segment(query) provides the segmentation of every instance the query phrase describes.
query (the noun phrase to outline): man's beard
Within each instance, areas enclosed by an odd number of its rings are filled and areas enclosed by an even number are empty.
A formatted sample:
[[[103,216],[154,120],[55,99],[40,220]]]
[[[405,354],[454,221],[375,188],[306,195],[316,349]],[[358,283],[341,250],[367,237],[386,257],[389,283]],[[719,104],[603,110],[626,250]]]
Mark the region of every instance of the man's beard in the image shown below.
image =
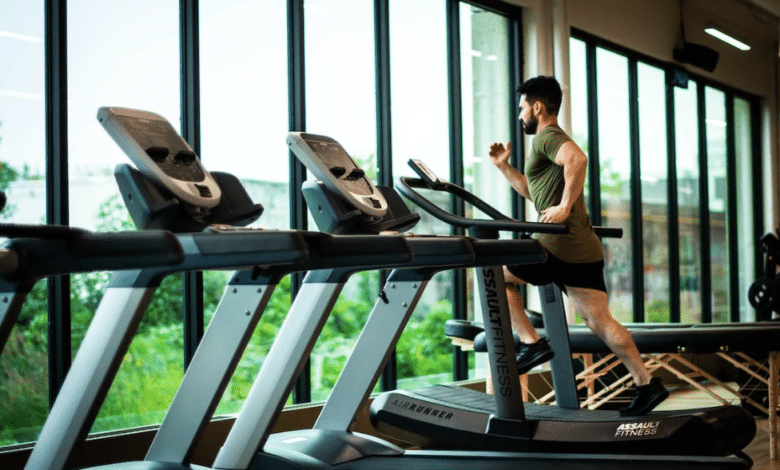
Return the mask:
[[[528,135],[532,135],[536,134],[538,126],[538,119],[532,115],[528,122],[521,120],[521,126],[524,133]]]

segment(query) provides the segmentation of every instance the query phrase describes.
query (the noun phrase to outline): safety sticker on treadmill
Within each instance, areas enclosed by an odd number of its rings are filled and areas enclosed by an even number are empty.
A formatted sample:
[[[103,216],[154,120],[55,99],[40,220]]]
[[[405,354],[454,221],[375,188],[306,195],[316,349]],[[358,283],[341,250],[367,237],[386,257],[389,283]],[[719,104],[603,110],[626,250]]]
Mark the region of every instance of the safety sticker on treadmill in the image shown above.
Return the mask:
[[[650,421],[646,422],[642,422],[624,423],[619,425],[616,430],[615,437],[622,438],[638,437],[651,436],[657,434],[659,429],[660,421]]]

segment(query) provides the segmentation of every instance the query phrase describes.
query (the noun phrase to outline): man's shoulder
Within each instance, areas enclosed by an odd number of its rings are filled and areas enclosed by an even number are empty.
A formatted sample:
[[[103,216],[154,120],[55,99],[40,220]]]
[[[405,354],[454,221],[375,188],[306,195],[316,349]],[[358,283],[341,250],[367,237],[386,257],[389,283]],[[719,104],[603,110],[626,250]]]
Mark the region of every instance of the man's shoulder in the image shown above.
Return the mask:
[[[560,127],[556,125],[545,127],[545,128],[538,132],[534,139],[533,146],[540,150],[543,153],[551,157],[553,157],[559,148],[566,142],[572,140]]]
[[[567,133],[557,125],[550,125],[541,130],[537,135],[537,138],[542,139],[560,139],[571,140]]]

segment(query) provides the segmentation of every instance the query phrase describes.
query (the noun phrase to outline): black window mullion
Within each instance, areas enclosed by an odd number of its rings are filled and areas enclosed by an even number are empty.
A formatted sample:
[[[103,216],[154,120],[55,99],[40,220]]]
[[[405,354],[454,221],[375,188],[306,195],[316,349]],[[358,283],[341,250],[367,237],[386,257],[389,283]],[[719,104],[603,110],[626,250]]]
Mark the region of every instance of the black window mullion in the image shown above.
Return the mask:
[[[392,148],[391,93],[390,56],[389,9],[389,0],[375,0],[374,5],[376,90],[377,140],[377,164],[378,175],[377,180],[379,184],[392,187]],[[396,354],[394,350],[382,372],[381,379],[381,388],[384,391],[397,389]],[[386,273],[382,272],[379,280],[381,289],[386,279]]]
[[[671,83],[671,70],[667,68],[666,105],[667,165],[668,184],[667,188],[668,212],[667,216],[668,224],[669,293],[670,297],[670,323],[680,323],[680,294],[681,284],[680,273],[678,189],[676,165],[676,127],[674,87]]]
[[[200,130],[199,49],[198,0],[180,0],[180,21],[181,87],[181,120],[182,136],[190,144],[197,154],[201,153]],[[183,281],[183,301],[184,367],[188,366],[203,335],[204,327],[203,272],[184,272]]]
[[[45,123],[46,141],[46,218],[48,224],[69,225],[68,164],[68,125],[67,80],[67,1],[47,0],[44,5],[45,25],[45,97],[46,119]],[[49,371],[49,403],[53,404],[71,364],[71,320],[70,297],[70,275],[61,275],[48,278],[48,349]]]
[[[522,22],[520,17],[513,17],[511,22],[510,39],[511,62],[510,67],[510,83],[514,84],[516,91],[523,82],[523,74],[522,70],[523,62]],[[509,93],[509,115],[514,117],[513,124],[510,129],[511,133],[511,141],[515,144],[513,148],[512,165],[517,168],[523,170],[525,162],[525,141],[519,117],[519,105],[517,93]],[[513,190],[512,207],[512,217],[521,220],[525,220],[526,212],[525,199],[517,192]]]
[[[712,289],[711,274],[711,258],[710,243],[711,239],[710,228],[709,194],[708,167],[708,154],[706,120],[706,102],[705,85],[698,83],[697,94],[697,101],[699,157],[699,176],[700,236],[701,274],[701,283],[700,288],[702,313],[701,320],[704,324],[712,322],[712,300],[710,294]]]
[[[306,131],[305,112],[304,7],[304,0],[288,0],[287,7],[288,55],[288,102],[289,130],[294,131]],[[308,224],[307,208],[300,189],[306,178],[306,168],[290,151],[289,156],[289,191],[290,225],[292,229],[305,230]],[[306,403],[311,401],[311,363],[308,359],[293,388],[293,403]],[[303,277],[303,273],[293,273],[291,277],[291,299],[295,298],[301,286]]]
[[[737,191],[737,177],[734,104],[734,95],[730,92],[726,92],[726,145],[727,211],[727,226],[728,272],[733,274],[729,277],[729,305],[731,322],[740,322],[740,303],[739,270],[738,216]]]
[[[588,182],[590,195],[589,206],[591,221],[593,225],[601,225],[601,209],[600,171],[599,150],[599,130],[597,84],[596,46],[589,41],[586,45],[586,62],[588,115],[588,142],[589,176]]]
[[[460,2],[456,0],[448,0],[446,8],[447,33],[449,122],[450,179],[454,184],[463,185],[463,170],[462,91],[460,55],[461,44],[460,31]],[[462,269],[453,270],[453,319],[467,319],[467,306],[466,271]],[[468,357],[462,354],[459,349],[453,347],[453,370],[454,378],[459,379],[468,374]],[[450,200],[451,211],[459,215],[465,212],[464,203],[451,195]],[[463,229],[452,227],[452,234],[463,234]]]
[[[631,199],[630,203],[631,211],[631,231],[633,290],[633,321],[639,323],[644,321],[644,261],[643,238],[640,144],[638,89],[638,65],[636,59],[629,59],[629,68],[628,72],[630,152],[631,163],[630,170]]]

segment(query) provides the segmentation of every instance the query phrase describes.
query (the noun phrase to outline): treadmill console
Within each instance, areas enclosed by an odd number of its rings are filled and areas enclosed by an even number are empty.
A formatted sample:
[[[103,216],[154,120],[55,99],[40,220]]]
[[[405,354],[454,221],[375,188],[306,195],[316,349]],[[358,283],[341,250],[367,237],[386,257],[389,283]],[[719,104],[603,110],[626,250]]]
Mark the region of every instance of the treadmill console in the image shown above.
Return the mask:
[[[420,159],[409,159],[408,162],[409,166],[425,181],[428,186],[434,189],[439,189],[445,186],[446,182],[442,180]]]
[[[207,215],[211,209],[219,204],[221,197],[221,190],[214,178],[203,168],[197,155],[165,118],[152,112],[116,107],[101,107],[98,112],[98,120],[144,175],[171,192],[179,199],[190,205],[187,210],[195,217]]]
[[[381,217],[386,214],[388,206],[384,197],[337,141],[329,137],[299,132],[288,133],[287,142],[291,150],[313,175],[325,185],[328,189],[337,194],[357,209],[370,216]]]

